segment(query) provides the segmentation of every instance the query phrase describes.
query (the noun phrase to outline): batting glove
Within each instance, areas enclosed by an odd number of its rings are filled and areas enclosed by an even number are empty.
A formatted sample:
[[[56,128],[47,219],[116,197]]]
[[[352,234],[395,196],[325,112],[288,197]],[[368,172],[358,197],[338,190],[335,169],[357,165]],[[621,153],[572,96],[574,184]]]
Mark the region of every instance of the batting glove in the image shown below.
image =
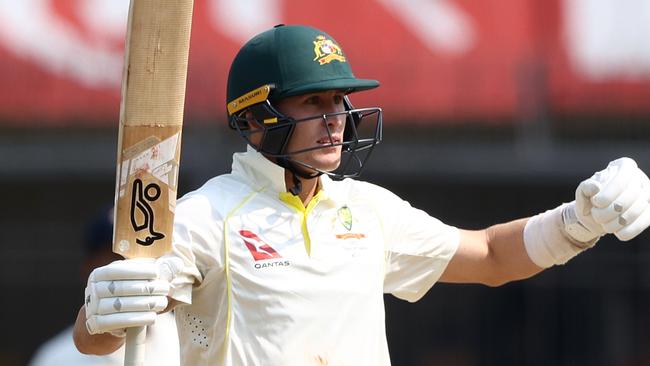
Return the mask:
[[[170,283],[173,279],[183,268],[183,263],[181,259],[173,257],[162,257],[158,259],[139,259],[119,260],[102,267],[97,268],[90,274],[85,292],[86,326],[90,334],[96,334],[108,332],[116,336],[124,336],[126,328],[153,324],[157,313],[165,309],[168,303],[167,296],[170,290]]]
[[[596,173],[590,178],[582,182],[577,188],[575,203],[564,210],[563,217],[567,233],[580,242],[590,242],[607,233],[613,233],[619,240],[626,241],[632,239],[644,230],[650,225],[650,181],[645,173],[639,169],[635,161],[629,158],[621,158],[609,163],[606,169]]]

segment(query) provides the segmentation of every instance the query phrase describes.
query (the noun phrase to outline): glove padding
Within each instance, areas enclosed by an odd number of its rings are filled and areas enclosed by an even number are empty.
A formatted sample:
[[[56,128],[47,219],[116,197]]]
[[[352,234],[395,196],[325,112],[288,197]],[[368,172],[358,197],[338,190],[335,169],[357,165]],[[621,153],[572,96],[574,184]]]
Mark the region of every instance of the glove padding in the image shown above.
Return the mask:
[[[90,274],[85,292],[86,326],[90,334],[96,334],[109,332],[117,336],[125,336],[125,328],[153,324],[157,313],[167,308],[167,296],[170,290],[170,283],[173,279],[183,269],[183,263],[181,259],[173,257],[162,257],[158,259],[142,258],[116,261],[102,267],[97,268]]]
[[[596,173],[590,178],[580,183],[576,191],[575,212],[578,221],[591,234],[591,240],[608,233],[613,233],[619,240],[626,241],[635,237],[650,225],[650,181],[645,173],[639,169],[635,161],[625,157],[613,161],[608,164],[607,168]],[[590,241],[590,237],[581,231],[580,235],[571,235],[579,241]],[[568,229],[569,234],[573,233]]]

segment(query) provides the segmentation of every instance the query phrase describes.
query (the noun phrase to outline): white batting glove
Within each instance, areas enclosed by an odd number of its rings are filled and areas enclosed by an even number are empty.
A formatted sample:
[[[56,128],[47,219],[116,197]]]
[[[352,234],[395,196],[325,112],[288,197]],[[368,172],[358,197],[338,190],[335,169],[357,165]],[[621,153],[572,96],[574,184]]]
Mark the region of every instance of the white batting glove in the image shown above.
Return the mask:
[[[582,242],[588,242],[608,233],[613,233],[619,240],[626,241],[632,239],[644,230],[650,225],[650,181],[645,173],[639,169],[635,161],[625,157],[610,162],[606,169],[596,173],[590,178],[582,182],[577,188],[574,209],[565,209],[563,215],[567,232],[575,239]]]
[[[96,334],[108,332],[117,336],[124,336],[126,328],[153,324],[158,312],[164,310],[167,306],[167,296],[170,290],[170,283],[173,279],[183,268],[183,263],[181,259],[173,257],[162,257],[158,259],[139,259],[119,260],[102,267],[97,268],[90,274],[85,292],[86,326],[90,334]]]

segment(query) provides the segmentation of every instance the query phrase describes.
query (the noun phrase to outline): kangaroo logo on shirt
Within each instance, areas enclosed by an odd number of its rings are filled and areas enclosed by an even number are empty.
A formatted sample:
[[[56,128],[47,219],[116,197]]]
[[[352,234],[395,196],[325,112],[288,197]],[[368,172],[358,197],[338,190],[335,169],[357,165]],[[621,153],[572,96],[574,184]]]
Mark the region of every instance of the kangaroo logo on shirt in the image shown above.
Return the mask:
[[[244,243],[250,252],[253,257],[255,261],[274,259],[283,258],[280,254],[268,244],[263,241],[254,233],[248,230],[240,230],[239,233],[244,239]]]

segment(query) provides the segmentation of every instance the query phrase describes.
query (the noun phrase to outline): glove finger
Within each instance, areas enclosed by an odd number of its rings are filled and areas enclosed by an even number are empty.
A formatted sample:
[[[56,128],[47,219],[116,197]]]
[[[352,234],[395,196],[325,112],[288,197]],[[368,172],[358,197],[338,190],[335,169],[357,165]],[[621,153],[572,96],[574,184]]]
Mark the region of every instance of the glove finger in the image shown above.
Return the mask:
[[[627,241],[635,237],[649,226],[650,226],[650,208],[646,208],[646,210],[633,222],[624,227],[620,230],[614,233],[618,239],[623,241]]]
[[[94,287],[97,297],[102,298],[125,296],[152,295],[167,295],[169,292],[170,286],[168,282],[163,280],[122,280],[120,281],[102,281],[94,283]]]
[[[644,211],[648,209],[649,203],[647,195],[643,195],[638,198],[628,210],[622,213],[619,219],[619,223],[620,223],[624,226],[634,222],[642,215]]]
[[[595,221],[600,224],[604,224],[609,222],[620,216],[621,213],[627,211],[634,203],[642,193],[642,187],[638,184],[631,184],[627,189],[623,191],[613,203],[604,208],[593,207],[591,210],[592,215]]]
[[[99,302],[96,291],[94,289],[94,283],[89,282],[87,287],[85,289],[84,300],[86,312],[86,316],[89,317],[97,313],[97,306]]]
[[[128,297],[117,297],[100,299],[98,304],[96,313],[101,315],[124,312],[145,312],[152,311],[156,312],[164,310],[167,307],[168,301],[166,296],[132,296]]]
[[[593,177],[585,180],[580,183],[577,189],[576,194],[576,199],[583,198],[587,199],[588,201],[602,189],[602,184],[597,180],[596,175]]]
[[[154,323],[156,318],[156,313],[152,311],[147,312],[133,312],[119,313],[104,315],[95,315],[86,319],[86,326],[90,334],[96,334],[103,333],[115,330],[133,327],[150,325]]]
[[[596,207],[603,208],[608,206],[613,203],[628,185],[630,181],[630,178],[634,176],[635,170],[638,170],[636,163],[632,159],[626,158],[621,158],[610,163],[607,168],[608,174],[607,180],[604,182],[601,181],[602,186],[600,191],[591,198],[592,204]]]
[[[591,196],[596,193],[600,190],[600,184],[596,181],[590,178],[580,183],[576,191],[576,214],[580,217],[587,216],[591,215],[591,210],[593,206],[590,200]]]
[[[593,206],[590,200],[591,195],[597,193],[600,189],[600,185],[593,177],[580,183],[579,187],[576,190],[575,213],[581,223],[591,231],[594,233],[604,233],[601,225],[594,220],[591,213]]]
[[[139,259],[121,260],[113,262],[105,266],[97,268],[91,273],[89,281],[133,280],[137,280],[156,279],[158,276],[158,270],[157,265],[154,259],[143,258],[145,259]]]
[[[644,211],[648,207],[648,202],[646,197],[642,197],[634,202],[630,208],[626,211],[620,214],[618,217],[611,221],[602,225],[606,232],[613,233],[618,231],[630,223],[634,222]]]

